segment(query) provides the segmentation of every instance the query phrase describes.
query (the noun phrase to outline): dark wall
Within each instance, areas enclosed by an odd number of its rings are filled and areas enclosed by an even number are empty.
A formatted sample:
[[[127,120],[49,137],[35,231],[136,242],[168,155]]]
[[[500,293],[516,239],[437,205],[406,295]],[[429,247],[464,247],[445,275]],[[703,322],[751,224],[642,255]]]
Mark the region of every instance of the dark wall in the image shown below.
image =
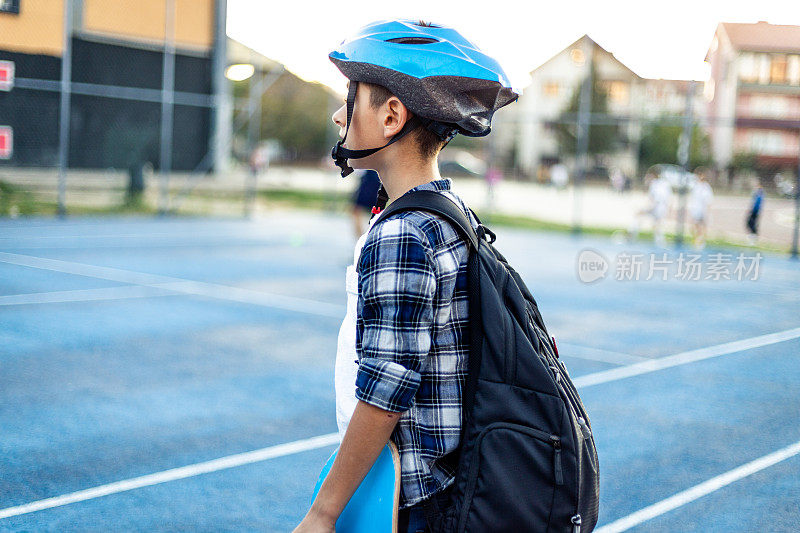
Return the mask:
[[[75,168],[126,168],[136,161],[149,161],[159,169],[161,103],[73,94],[71,110],[69,166]],[[11,125],[14,131],[14,154],[10,161],[0,161],[1,166],[53,166],[57,164],[60,93],[16,87],[9,92],[0,92],[0,125]],[[73,38],[73,82],[101,84],[160,90],[162,77],[162,56],[160,52],[94,42]],[[175,105],[173,111],[174,127],[172,157],[174,170],[195,170],[207,154],[210,135],[210,112],[209,108]],[[210,57],[175,55],[175,91],[210,94],[211,84]],[[57,57],[13,53],[0,50],[0,58],[15,61],[16,78],[60,80],[61,59]]]

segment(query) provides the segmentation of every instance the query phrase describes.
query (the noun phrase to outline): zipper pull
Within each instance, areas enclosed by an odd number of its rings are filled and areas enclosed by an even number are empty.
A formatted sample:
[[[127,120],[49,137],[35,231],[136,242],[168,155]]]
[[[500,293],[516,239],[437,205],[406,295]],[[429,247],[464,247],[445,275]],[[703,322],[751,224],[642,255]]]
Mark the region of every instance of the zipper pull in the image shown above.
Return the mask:
[[[552,335],[551,338],[556,358],[559,358],[559,355],[557,347],[555,341],[555,339]]]
[[[555,379],[556,383],[559,384],[561,383],[561,374],[559,368],[556,366],[550,365],[549,368],[551,369]]]
[[[584,438],[588,438],[591,437],[592,433],[588,425],[583,417],[578,417],[578,422],[584,435]]]
[[[577,514],[571,518],[571,521],[573,525],[573,533],[580,533],[581,529],[581,518],[580,514]]]
[[[561,453],[561,441],[559,437],[554,435],[550,437],[551,441],[554,448],[554,467],[555,481],[557,485],[562,485],[564,484],[562,468]]]

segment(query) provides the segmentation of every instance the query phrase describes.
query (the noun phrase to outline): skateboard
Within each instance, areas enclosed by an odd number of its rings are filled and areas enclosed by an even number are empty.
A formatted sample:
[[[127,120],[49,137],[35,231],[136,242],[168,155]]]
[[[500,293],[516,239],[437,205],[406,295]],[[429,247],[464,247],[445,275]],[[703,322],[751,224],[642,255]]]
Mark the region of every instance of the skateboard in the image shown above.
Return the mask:
[[[390,441],[384,448],[343,511],[336,523],[336,533],[397,533],[398,512],[400,483],[400,467],[399,454],[395,445]],[[338,452],[338,447],[327,461],[321,472],[314,491],[314,499],[327,476]]]

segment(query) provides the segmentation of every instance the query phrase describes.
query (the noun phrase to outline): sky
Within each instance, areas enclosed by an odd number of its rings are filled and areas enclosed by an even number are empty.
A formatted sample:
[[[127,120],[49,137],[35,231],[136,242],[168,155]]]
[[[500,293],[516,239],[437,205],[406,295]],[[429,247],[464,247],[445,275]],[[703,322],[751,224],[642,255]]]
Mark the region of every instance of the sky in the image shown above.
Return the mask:
[[[800,25],[800,8],[796,0],[666,0],[549,0],[505,0],[406,0],[391,2],[372,0],[327,1],[309,0],[228,0],[227,30],[230,37],[283,64],[292,72],[309,81],[319,81],[344,94],[346,80],[326,57],[342,40],[370,22],[387,19],[419,19],[453,27],[502,65],[515,88],[522,89],[528,84],[530,72],[585,34],[640,76],[650,78],[706,80],[708,70],[704,58],[719,22],[757,22],[763,20],[773,24]]]

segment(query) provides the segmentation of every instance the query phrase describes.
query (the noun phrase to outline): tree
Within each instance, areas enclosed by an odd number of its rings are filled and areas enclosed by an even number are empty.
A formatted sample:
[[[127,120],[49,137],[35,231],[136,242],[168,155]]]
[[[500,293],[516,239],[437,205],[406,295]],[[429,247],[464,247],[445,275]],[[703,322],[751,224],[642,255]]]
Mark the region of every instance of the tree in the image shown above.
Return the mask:
[[[678,157],[678,148],[683,126],[670,119],[666,115],[646,125],[643,129],[639,150],[639,168],[647,168],[656,164],[679,164]],[[693,124],[691,144],[689,159],[689,168],[693,169],[699,166],[706,166],[711,163],[710,150],[710,140],[703,130],[697,124]]]
[[[736,151],[733,155],[730,165],[731,169],[735,171],[753,172],[754,173],[763,170],[758,160],[758,153],[751,151]]]
[[[331,133],[336,127],[330,120],[336,97],[331,90],[319,83],[306,82],[286,70],[273,84],[269,86],[262,96],[261,139],[277,139],[291,158],[302,160],[318,160],[331,151],[331,139],[336,135]],[[236,83],[234,95],[241,98],[247,98],[248,82]]]
[[[567,106],[561,111],[558,121],[554,126],[560,154],[577,155],[577,118],[579,111],[582,82],[574,90]],[[625,140],[618,124],[590,124],[588,150],[588,154],[599,154],[612,152],[618,149]],[[602,86],[603,81],[597,79],[596,68],[592,65],[591,70],[592,84],[590,113],[594,115],[608,115],[608,93]]]

